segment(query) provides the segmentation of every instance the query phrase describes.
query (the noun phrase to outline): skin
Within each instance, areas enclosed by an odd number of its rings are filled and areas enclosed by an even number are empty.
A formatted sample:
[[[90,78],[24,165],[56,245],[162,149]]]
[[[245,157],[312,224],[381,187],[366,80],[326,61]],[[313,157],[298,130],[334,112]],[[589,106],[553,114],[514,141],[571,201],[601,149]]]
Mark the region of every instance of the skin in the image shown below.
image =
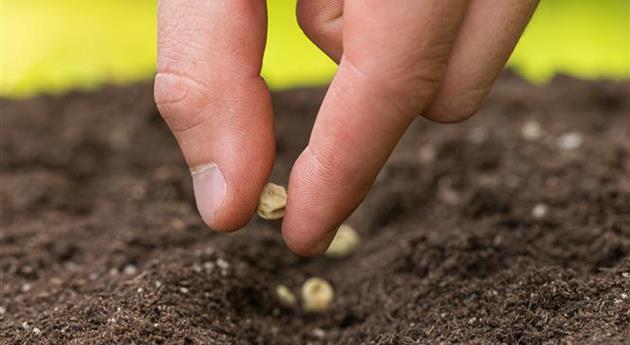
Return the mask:
[[[375,178],[406,129],[418,115],[438,122],[451,123],[466,120],[479,109],[536,8],[538,0],[299,0],[297,7],[298,22],[308,37],[339,65],[319,112],[308,145],[293,166],[288,187],[288,201],[283,222],[283,235],[289,248],[299,255],[315,255],[327,249],[336,229],[364,199]],[[193,184],[200,214],[209,227],[219,231],[233,231],[245,225],[255,212],[259,196],[271,172],[275,153],[274,130],[269,91],[260,73],[266,37],[266,6],[264,0],[159,0],[158,23],[159,48],[155,95],[158,108],[172,131],[193,174]]]

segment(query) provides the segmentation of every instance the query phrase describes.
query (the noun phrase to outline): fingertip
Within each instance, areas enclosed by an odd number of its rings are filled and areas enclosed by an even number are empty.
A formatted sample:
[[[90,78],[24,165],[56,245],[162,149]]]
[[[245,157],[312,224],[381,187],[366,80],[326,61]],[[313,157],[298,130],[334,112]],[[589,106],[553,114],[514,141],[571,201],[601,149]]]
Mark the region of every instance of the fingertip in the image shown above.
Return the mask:
[[[299,255],[306,256],[315,256],[325,252],[333,238],[337,228],[353,211],[363,198],[366,193],[362,183],[356,184],[359,179],[355,174],[347,173],[344,167],[333,164],[324,158],[316,158],[308,146],[297,159],[291,172],[288,189],[288,198],[282,228],[284,239],[290,250]]]
[[[316,231],[308,231],[308,229],[290,228],[283,226],[283,237],[288,248],[297,255],[308,257],[317,256],[323,254],[327,249],[335,236],[336,228],[325,232],[318,236],[312,236],[318,232]]]
[[[262,184],[268,177],[271,168],[261,170],[262,174],[247,176],[245,180],[240,176],[233,177],[230,182],[226,181],[219,167],[213,164],[202,173],[193,173],[193,187],[198,211],[205,224],[212,229],[219,232],[232,232],[244,227],[251,220],[258,203],[258,197],[262,190]]]

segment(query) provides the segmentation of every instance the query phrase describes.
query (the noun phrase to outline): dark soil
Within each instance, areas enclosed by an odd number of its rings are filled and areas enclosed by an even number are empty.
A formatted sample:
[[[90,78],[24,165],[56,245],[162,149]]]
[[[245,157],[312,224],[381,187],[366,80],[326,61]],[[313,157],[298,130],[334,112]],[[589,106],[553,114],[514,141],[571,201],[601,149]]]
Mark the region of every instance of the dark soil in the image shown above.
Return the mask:
[[[0,244],[0,344],[433,344],[440,343],[537,344],[544,343],[593,344],[630,343],[630,84],[626,82],[587,82],[561,77],[545,86],[533,86],[509,74],[501,78],[484,109],[474,119],[458,125],[439,125],[420,119],[410,130],[384,170],[363,206],[348,220],[362,233],[363,244],[352,257],[342,260],[295,257],[283,246],[278,223],[254,219],[244,231],[222,236],[206,229],[195,212],[189,174],[171,135],[154,108],[150,84],[127,87],[109,87],[94,93],[77,92],[59,97],[44,96],[26,101],[2,101],[1,177],[2,233]],[[274,94],[278,139],[278,154],[273,180],[285,184],[291,164],[304,145],[324,90],[303,88]],[[274,286],[283,283],[297,293],[303,280],[316,274],[332,282],[337,294],[331,311],[318,315],[303,314],[298,308],[283,308],[274,295]],[[521,133],[523,125],[535,119],[542,127],[540,139],[526,140]]]

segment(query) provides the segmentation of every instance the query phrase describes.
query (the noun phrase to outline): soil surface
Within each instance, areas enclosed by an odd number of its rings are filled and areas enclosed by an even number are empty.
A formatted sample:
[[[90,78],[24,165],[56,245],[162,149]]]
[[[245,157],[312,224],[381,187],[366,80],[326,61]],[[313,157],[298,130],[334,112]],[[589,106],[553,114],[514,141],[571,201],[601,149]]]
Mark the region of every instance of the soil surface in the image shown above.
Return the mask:
[[[363,235],[360,249],[347,259],[303,258],[292,255],[282,243],[278,223],[255,218],[244,230],[224,236],[206,229],[195,211],[190,178],[175,142],[153,106],[151,84],[121,87],[2,103],[0,159],[2,209],[0,251],[0,344],[431,344],[444,343],[525,344],[630,344],[630,82],[586,82],[560,76],[545,86],[533,86],[507,73],[499,81],[485,106],[475,118],[458,125],[442,125],[419,119],[401,142],[365,202],[348,221]],[[274,94],[279,155],[272,180],[285,185],[290,166],[305,144],[324,89],[299,89]],[[274,294],[276,284],[284,284],[297,293],[302,282],[315,275],[331,281],[337,295],[329,312],[308,315],[296,307],[283,307]]]

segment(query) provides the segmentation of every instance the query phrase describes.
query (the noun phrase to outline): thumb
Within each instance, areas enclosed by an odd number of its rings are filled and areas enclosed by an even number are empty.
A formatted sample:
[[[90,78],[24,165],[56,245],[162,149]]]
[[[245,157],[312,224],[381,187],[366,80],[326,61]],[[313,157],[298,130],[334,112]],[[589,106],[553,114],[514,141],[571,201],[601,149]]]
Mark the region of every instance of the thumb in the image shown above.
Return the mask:
[[[155,84],[155,96],[158,107],[177,140],[192,174],[196,203],[203,220],[212,228],[222,231],[234,230],[245,225],[254,213],[262,188],[271,171],[275,148],[271,104],[268,89],[259,74],[266,37],[266,11],[264,1],[254,0],[210,1],[181,0],[160,0],[158,10],[158,63]]]

